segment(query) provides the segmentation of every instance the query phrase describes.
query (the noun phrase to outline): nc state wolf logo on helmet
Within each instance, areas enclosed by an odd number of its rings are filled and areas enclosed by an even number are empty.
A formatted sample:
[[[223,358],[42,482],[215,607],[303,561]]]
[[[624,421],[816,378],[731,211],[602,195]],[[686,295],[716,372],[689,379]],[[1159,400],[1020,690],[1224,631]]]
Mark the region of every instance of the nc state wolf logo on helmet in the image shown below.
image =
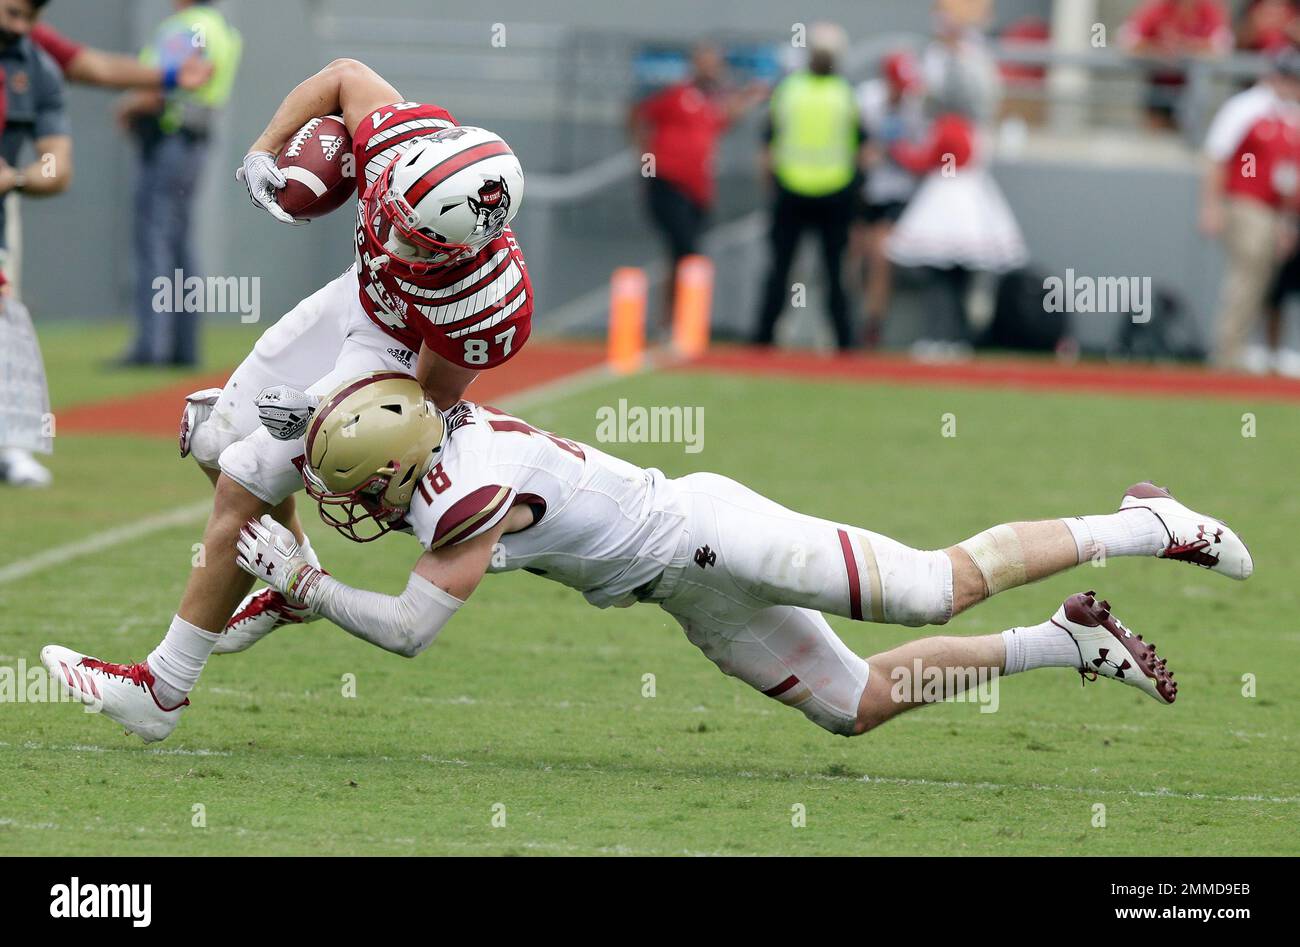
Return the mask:
[[[478,227],[494,237],[503,231],[508,217],[511,198],[504,179],[486,180],[478,190],[478,198],[466,197],[470,207],[478,216]]]

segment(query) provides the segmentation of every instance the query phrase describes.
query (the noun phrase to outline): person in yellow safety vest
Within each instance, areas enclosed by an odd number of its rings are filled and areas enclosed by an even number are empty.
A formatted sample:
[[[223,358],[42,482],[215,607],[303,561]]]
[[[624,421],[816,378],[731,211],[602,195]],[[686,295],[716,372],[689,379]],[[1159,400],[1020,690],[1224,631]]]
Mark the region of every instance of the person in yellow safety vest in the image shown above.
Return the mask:
[[[177,273],[197,275],[191,249],[191,215],[216,116],[230,97],[241,57],[243,39],[209,0],[172,0],[176,12],[159,24],[141,57],[142,63],[162,69],[166,77],[183,70],[196,54],[213,65],[207,82],[193,89],[177,88],[175,83],[164,82],[165,91],[141,90],[126,99],[119,113],[140,148],[140,164],[135,203],[136,311],[137,328],[134,342],[119,364],[133,365],[162,364],[191,365],[197,361],[199,312],[157,311],[158,278],[174,282]],[[170,322],[170,332],[162,332],[161,320]]]
[[[857,344],[841,273],[853,214],[856,182],[859,178],[865,137],[852,85],[837,72],[837,62],[848,46],[844,29],[832,23],[814,23],[808,30],[809,61],[806,69],[790,74],[778,84],[771,98],[762,161],[772,180],[774,195],[770,235],[771,264],[765,282],[754,343],[771,346],[778,318],[795,293],[787,280],[803,231],[813,229],[819,237],[825,274],[827,306],[839,350],[851,349]]]

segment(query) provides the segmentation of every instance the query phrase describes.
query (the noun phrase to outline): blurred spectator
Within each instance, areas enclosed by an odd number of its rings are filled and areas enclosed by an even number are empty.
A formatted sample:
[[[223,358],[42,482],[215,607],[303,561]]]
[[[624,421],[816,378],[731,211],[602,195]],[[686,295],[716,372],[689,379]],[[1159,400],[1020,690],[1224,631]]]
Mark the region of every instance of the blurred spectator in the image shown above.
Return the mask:
[[[19,196],[48,197],[65,191],[72,177],[72,140],[64,103],[62,78],[52,59],[35,45],[29,35],[47,0],[3,0],[0,4],[0,240],[8,235],[11,211]],[[31,450],[49,451],[49,433],[42,431],[41,411],[48,411],[48,393],[30,319],[7,276],[14,274],[19,261],[7,254],[7,242],[0,249],[0,308],[0,343],[12,358],[16,346],[22,351],[15,373],[0,375],[0,405],[5,411],[5,422],[0,428],[0,481],[27,486],[45,486],[51,481],[50,472],[34,459]],[[33,151],[31,163],[22,162]]]
[[[862,83],[857,90],[858,103],[868,144],[866,152],[866,175],[854,235],[854,259],[863,261],[866,273],[864,299],[867,348],[877,348],[888,312],[892,285],[892,267],[885,252],[886,241],[916,187],[917,177],[892,156],[889,149],[896,143],[920,139],[925,129],[919,67],[910,52],[900,51],[883,57],[880,76]]]
[[[1145,0],[1132,14],[1121,30],[1121,44],[1133,54],[1159,62],[1149,73],[1146,112],[1152,127],[1167,129],[1175,128],[1177,111],[1186,77],[1181,61],[1195,57],[1214,57],[1224,55],[1231,51],[1234,39],[1225,7],[1219,0]]]
[[[1247,347],[1243,360],[1247,370],[1262,374],[1271,371],[1289,377],[1300,377],[1300,352],[1286,346],[1284,342],[1284,307],[1286,302],[1300,294],[1300,242],[1297,242],[1290,255],[1282,265],[1269,293],[1265,310],[1264,333],[1264,345],[1257,347]]]
[[[975,273],[1003,273],[1023,266],[1029,259],[1021,231],[999,188],[984,166],[979,133],[958,102],[935,102],[939,112],[925,142],[895,144],[892,155],[905,167],[926,177],[887,243],[888,256],[897,265],[924,268],[927,276],[927,323],[917,350],[945,348],[965,351],[971,342],[966,302]]]
[[[1226,263],[1214,360],[1219,367],[1244,368],[1245,346],[1263,308],[1280,259],[1288,254],[1295,234],[1291,225],[1300,186],[1300,51],[1288,49],[1275,58],[1270,73],[1251,88],[1228,99],[1215,116],[1206,137],[1205,153],[1210,162],[1203,181],[1200,227],[1204,234],[1223,239]]]
[[[742,90],[724,89],[725,67],[723,56],[716,46],[703,42],[692,50],[690,77],[646,98],[632,109],[629,119],[631,133],[641,154],[653,156],[653,172],[646,175],[646,195],[649,214],[665,240],[670,256],[669,287],[673,286],[676,265],[680,258],[701,252],[699,241],[716,196],[715,157],[719,138],[730,124],[768,94],[765,84],[755,83]],[[672,292],[668,292],[665,325],[672,316]]]
[[[131,56],[95,49],[72,40],[42,21],[36,20],[29,31],[30,40],[51,57],[62,72],[65,80],[81,84],[117,89],[147,88],[169,90],[173,88],[194,89],[206,82],[212,73],[212,66],[199,56],[192,56],[178,68],[166,71],[156,66],[148,66]],[[21,295],[21,252],[22,248],[21,209],[16,200],[11,200],[6,210],[7,248],[12,264],[11,283],[16,294]]]
[[[932,102],[959,102],[962,114],[977,126],[988,126],[996,119],[1002,96],[1002,83],[997,63],[987,45],[983,31],[991,15],[992,5],[986,0],[936,0],[934,13],[935,35],[923,52],[921,63],[922,82]]]
[[[1294,0],[1250,0],[1240,15],[1236,32],[1236,45],[1240,50],[1270,54],[1279,53],[1292,43],[1290,33],[1300,12]]]
[[[229,98],[241,54],[242,39],[208,0],[172,0],[177,12],[163,21],[155,32],[153,42],[142,52],[141,61],[168,74],[182,68],[197,53],[213,65],[212,76],[195,90],[145,91],[130,93],[118,113],[136,140],[140,151],[135,214],[136,295],[136,333],[132,346],[119,363],[129,365],[169,364],[190,366],[197,362],[198,312],[170,312],[169,350],[163,354],[158,331],[160,314],[154,311],[157,278],[173,281],[177,272],[197,276],[191,250],[191,212],[216,114]]]
[[[936,355],[969,351],[971,331],[966,305],[978,275],[1003,273],[1025,265],[1028,257],[1022,233],[999,188],[985,167],[982,130],[997,116],[1001,87],[997,68],[980,31],[989,14],[989,4],[973,2],[941,2],[936,5],[936,38],[926,49],[923,60],[927,112],[933,120],[925,139],[918,142],[897,142],[890,148],[893,158],[913,173],[926,176],[885,244],[888,257],[899,266],[923,268],[926,276],[926,324],[922,326],[917,351]]]
[[[770,259],[754,341],[760,345],[772,345],[777,322],[790,296],[789,274],[803,231],[812,228],[819,236],[826,281],[827,307],[840,351],[854,347],[855,335],[849,315],[842,270],[853,213],[863,134],[852,85],[837,72],[837,62],[847,48],[847,35],[836,23],[813,23],[808,30],[809,60],[807,69],[794,72],[782,80],[773,92],[761,161],[773,184],[774,196],[770,234]]]

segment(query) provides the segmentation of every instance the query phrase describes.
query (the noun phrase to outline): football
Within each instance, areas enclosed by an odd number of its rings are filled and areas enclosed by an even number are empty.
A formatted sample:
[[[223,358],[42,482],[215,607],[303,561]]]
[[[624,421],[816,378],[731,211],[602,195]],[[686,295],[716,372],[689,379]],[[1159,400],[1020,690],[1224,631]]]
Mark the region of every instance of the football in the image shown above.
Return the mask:
[[[294,134],[277,159],[277,165],[288,181],[286,187],[279,192],[279,204],[288,213],[297,218],[311,219],[323,216],[343,205],[355,193],[356,173],[350,137],[343,121],[339,116],[324,116],[311,119]]]

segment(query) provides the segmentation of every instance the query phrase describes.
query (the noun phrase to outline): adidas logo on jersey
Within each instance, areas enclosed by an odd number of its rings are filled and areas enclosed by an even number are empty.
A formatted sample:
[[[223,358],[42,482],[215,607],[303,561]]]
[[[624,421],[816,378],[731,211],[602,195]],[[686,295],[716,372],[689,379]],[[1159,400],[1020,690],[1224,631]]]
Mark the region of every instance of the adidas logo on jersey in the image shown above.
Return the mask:
[[[340,148],[342,143],[342,137],[337,135],[320,135],[319,140],[326,162],[334,159]]]

